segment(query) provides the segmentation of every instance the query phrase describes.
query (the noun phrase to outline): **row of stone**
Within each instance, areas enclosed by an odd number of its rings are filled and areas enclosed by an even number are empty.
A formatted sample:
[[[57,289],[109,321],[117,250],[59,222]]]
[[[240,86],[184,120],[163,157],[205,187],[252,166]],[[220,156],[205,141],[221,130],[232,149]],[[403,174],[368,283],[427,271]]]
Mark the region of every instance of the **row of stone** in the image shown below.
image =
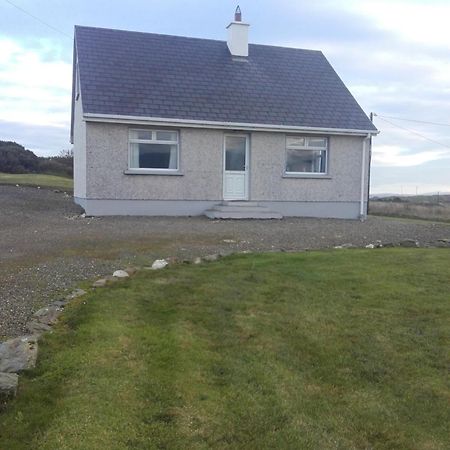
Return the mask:
[[[18,384],[18,375],[21,371],[34,368],[37,359],[38,347],[38,341],[42,334],[50,330],[67,304],[74,299],[86,294],[86,290],[76,289],[63,298],[55,301],[47,307],[42,308],[33,314],[31,321],[26,324],[28,334],[23,336],[8,340],[0,344],[0,397],[15,395]]]
[[[397,243],[387,242],[383,243],[382,241],[378,240],[373,243],[369,243],[363,247],[369,249],[379,248],[400,247],[412,248],[427,247],[425,248],[434,247],[450,247],[450,239],[439,239],[432,243],[426,243],[424,244],[414,239],[405,239]],[[334,247],[335,249],[356,248],[360,247],[351,243],[346,243]]]
[[[34,368],[36,363],[38,352],[38,341],[42,334],[51,330],[52,326],[56,323],[65,306],[73,300],[86,294],[86,291],[82,289],[76,289],[63,298],[55,301],[46,307],[42,308],[33,314],[31,321],[26,324],[28,334],[23,336],[8,340],[0,344],[0,400],[9,397],[16,395],[18,384],[18,374],[25,370]],[[185,260],[181,261],[176,258],[159,259],[154,261],[151,267],[129,267],[122,270],[117,270],[111,275],[96,280],[92,285],[93,288],[103,287],[111,283],[128,278],[133,275],[139,270],[160,270],[171,264],[183,262],[188,263],[198,264],[217,260],[221,256],[218,254],[202,257],[198,257],[192,260]]]

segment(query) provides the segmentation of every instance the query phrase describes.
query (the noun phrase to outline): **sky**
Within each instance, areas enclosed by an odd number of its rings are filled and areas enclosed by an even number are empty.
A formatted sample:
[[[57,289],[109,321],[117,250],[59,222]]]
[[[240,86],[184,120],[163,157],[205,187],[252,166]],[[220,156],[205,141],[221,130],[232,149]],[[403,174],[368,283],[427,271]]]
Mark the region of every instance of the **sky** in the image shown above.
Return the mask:
[[[107,0],[10,0],[18,7],[36,17],[31,17],[10,4],[8,0],[0,0],[0,140],[15,140],[41,156],[57,154],[60,150],[70,148],[69,139],[73,29],[74,24],[226,40],[226,26],[232,18],[236,4],[240,4],[244,21],[250,22],[250,42],[256,43],[322,50],[366,113],[375,112],[374,122],[381,133],[374,139],[371,175],[371,193],[409,193],[450,192],[450,28],[447,21],[450,16],[450,0],[159,0]]]

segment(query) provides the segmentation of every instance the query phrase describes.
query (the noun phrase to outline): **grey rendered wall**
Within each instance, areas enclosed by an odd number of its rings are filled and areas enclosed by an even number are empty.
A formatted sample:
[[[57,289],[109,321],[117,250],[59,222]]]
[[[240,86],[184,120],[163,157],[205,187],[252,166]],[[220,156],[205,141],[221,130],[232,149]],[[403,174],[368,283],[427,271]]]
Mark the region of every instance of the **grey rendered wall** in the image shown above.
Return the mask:
[[[189,201],[196,205],[194,213],[203,205],[222,200],[223,130],[180,128],[180,166],[181,176],[139,175],[124,174],[128,167],[128,125],[87,122],[87,198],[95,200],[130,200]],[[361,165],[363,137],[331,136],[327,178],[287,178],[283,176],[285,160],[285,133],[252,132],[250,143],[250,200],[264,202],[274,208],[280,201],[279,211],[286,215],[316,215],[327,216],[327,211],[342,210],[345,217],[358,217],[361,186]],[[333,212],[330,217],[341,216]],[[309,207],[313,202],[318,205]]]
[[[285,161],[285,150],[286,136],[281,133],[270,133],[260,132],[252,133],[251,150],[251,193],[252,199],[260,201],[271,201],[336,202],[358,202],[360,198],[361,186],[362,141],[362,137],[333,136],[329,138],[328,178],[283,178]]]
[[[74,159],[74,198],[86,198],[86,124],[83,120],[82,113],[82,105],[81,94],[75,102],[74,115],[73,143]]]
[[[222,156],[223,134],[220,130],[202,130],[185,128],[180,130],[180,168],[181,176],[155,175],[129,175],[123,174],[128,168],[128,134],[129,126],[123,125],[96,123],[87,123],[87,157],[88,175],[87,190],[89,198],[100,199],[130,199],[137,200],[141,199],[158,200],[213,200],[218,201],[222,199]]]

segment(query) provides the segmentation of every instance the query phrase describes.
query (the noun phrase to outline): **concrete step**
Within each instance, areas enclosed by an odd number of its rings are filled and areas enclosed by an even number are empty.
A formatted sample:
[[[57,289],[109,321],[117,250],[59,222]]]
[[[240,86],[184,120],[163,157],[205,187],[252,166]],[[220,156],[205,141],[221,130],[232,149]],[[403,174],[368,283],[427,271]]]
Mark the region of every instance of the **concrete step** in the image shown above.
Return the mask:
[[[226,212],[222,211],[206,210],[205,214],[208,218],[215,219],[282,219],[282,215],[278,213],[270,211],[264,212],[248,212],[244,211],[238,212]]]
[[[225,212],[243,212],[241,211],[250,212],[267,212],[270,210],[266,207],[262,206],[238,206],[230,205],[230,206],[219,204],[220,205],[213,206],[210,210]]]
[[[224,206],[243,206],[247,207],[259,206],[258,202],[246,201],[239,200],[235,200],[231,201],[224,201],[219,205]]]

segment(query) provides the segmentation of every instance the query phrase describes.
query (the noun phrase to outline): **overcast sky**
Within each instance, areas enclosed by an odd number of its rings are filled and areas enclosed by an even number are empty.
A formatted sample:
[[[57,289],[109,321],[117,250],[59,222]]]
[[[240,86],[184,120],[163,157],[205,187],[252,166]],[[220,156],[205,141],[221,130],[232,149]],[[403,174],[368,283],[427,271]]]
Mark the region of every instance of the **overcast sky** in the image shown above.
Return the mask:
[[[450,0],[240,0],[244,20],[250,23],[250,42],[322,50],[367,114],[373,111],[380,115],[374,121],[381,133],[374,141],[372,172],[372,192],[424,193],[435,191],[450,191],[450,126],[439,126],[398,120],[391,117],[450,124]],[[39,155],[54,154],[70,146],[68,141],[70,116],[72,37],[74,24],[114,28],[225,40],[225,28],[232,16],[238,0],[129,0],[125,1],[105,0],[10,0],[16,5],[61,31],[57,32],[28,16],[4,0],[0,0],[0,140],[16,140]],[[409,130],[398,128],[385,120]]]

